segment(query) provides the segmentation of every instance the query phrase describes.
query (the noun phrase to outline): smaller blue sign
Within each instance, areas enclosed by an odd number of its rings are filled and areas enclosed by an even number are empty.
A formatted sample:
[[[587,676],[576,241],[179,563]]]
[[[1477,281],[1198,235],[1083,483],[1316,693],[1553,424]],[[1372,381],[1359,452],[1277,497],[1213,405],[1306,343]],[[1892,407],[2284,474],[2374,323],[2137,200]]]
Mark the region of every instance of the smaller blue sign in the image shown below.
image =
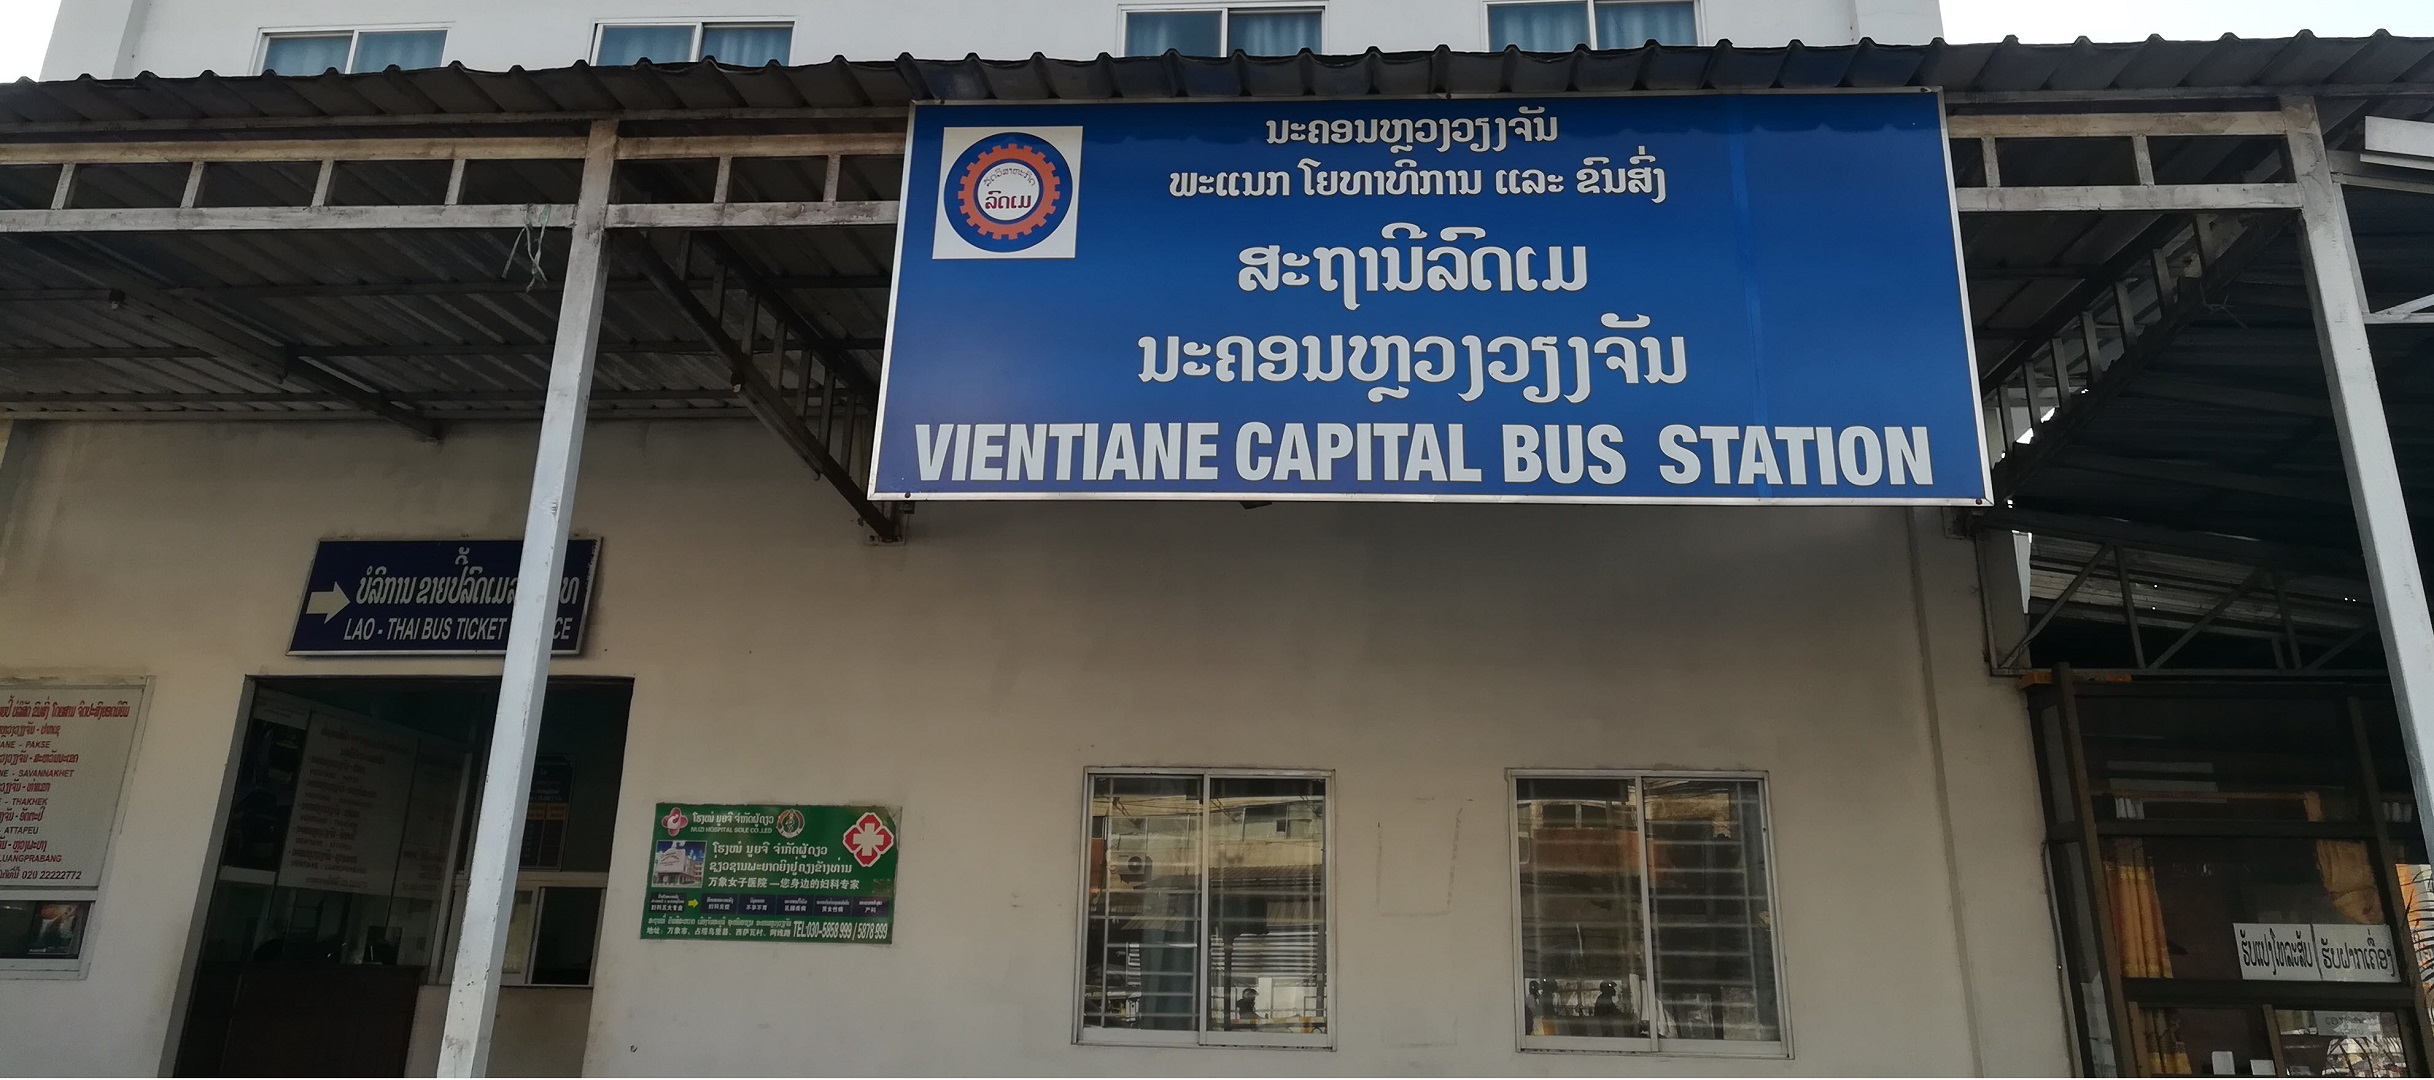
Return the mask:
[[[288,651],[293,655],[499,655],[505,652],[522,551],[521,540],[322,540],[318,546]],[[570,539],[558,588],[553,655],[571,655],[581,651],[599,550],[599,539]]]

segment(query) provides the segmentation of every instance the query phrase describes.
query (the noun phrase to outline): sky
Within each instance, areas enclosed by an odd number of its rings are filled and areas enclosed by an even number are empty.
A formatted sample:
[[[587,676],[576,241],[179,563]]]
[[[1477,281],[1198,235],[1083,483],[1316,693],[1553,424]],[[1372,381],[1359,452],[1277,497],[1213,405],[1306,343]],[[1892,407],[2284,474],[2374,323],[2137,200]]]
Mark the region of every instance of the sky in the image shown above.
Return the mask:
[[[2011,34],[2030,42],[2070,41],[2082,35],[2097,40],[2137,40],[2153,34],[2182,39],[2210,39],[2229,32],[2244,37],[2279,37],[2307,28],[2320,36],[2358,36],[2381,28],[2404,36],[2434,36],[2434,0],[2050,0],[1944,0],[1943,11],[1948,41],[1991,41]],[[0,81],[36,74],[60,0],[0,0]]]

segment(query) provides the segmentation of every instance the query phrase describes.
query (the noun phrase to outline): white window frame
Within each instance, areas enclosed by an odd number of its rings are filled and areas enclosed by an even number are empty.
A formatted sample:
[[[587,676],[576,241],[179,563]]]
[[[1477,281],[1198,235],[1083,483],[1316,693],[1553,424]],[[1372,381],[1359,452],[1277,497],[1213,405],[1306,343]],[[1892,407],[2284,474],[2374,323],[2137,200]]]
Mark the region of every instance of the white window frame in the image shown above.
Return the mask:
[[[1597,41],[1596,5],[1601,2],[1644,3],[1689,3],[1693,9],[1694,41],[1688,47],[1709,44],[1705,23],[1705,0],[1489,0],[1481,6],[1479,18],[1480,40],[1488,49],[1494,49],[1490,9],[1513,6],[1548,6],[1555,3],[1574,2],[1583,7],[1587,19],[1586,25],[1590,40],[1587,47],[1594,49],[1635,48],[1645,45],[1645,41],[1616,45],[1608,45]]]
[[[1504,785],[1509,916],[1513,982],[1510,990],[1517,1049],[1526,1052],[1575,1052],[1713,1058],[1792,1059],[1793,1037],[1780,914],[1779,875],[1773,842],[1774,816],[1769,775],[1765,772],[1667,769],[1519,769],[1506,769]],[[1635,804],[1645,799],[1644,781],[1652,779],[1731,780],[1757,782],[1761,821],[1757,843],[1767,868],[1765,894],[1774,928],[1769,947],[1774,971],[1779,1039],[1769,1042],[1669,1038],[1658,1034],[1658,1017],[1650,1016],[1650,1034],[1643,1038],[1533,1035],[1528,1029],[1527,1007],[1528,975],[1524,967],[1520,843],[1519,782],[1528,779],[1632,779]],[[1641,895],[1646,961],[1653,971],[1653,937],[1655,929],[1644,814],[1636,814],[1641,827]]]
[[[595,23],[586,55],[586,62],[598,65],[602,40],[606,30],[613,28],[674,27],[689,27],[692,35],[685,60],[652,61],[656,63],[688,63],[700,60],[705,31],[710,28],[785,29],[790,37],[788,64],[793,62],[792,40],[798,28],[797,20],[784,16],[762,17],[726,17],[702,19],[672,19],[662,18],[610,19]]]
[[[413,23],[388,25],[344,25],[260,28],[257,32],[252,72],[258,75],[263,73],[270,44],[275,39],[321,37],[331,37],[345,34],[349,38],[345,62],[341,69],[344,73],[354,74],[362,36],[366,33],[423,32],[440,32],[443,36],[440,66],[446,66],[448,50],[453,39],[453,23]],[[307,73],[281,73],[288,76]]]
[[[1330,34],[1330,19],[1325,5],[1307,0],[1243,0],[1233,3],[1139,3],[1118,5],[1115,55],[1128,55],[1129,19],[1134,13],[1153,14],[1214,13],[1219,15],[1220,45],[1219,56],[1231,56],[1233,49],[1230,22],[1231,13],[1280,14],[1302,13],[1319,15],[1320,21],[1319,43],[1311,49],[1315,53],[1324,53]]]
[[[1338,964],[1335,777],[1332,770],[1264,769],[1260,768],[1112,767],[1086,768],[1081,786],[1080,836],[1073,974],[1071,979],[1073,1042],[1078,1045],[1132,1047],[1218,1047],[1331,1051],[1335,1048],[1340,979]],[[1326,970],[1326,1031],[1318,1034],[1207,1031],[1207,1004],[1209,900],[1206,821],[1199,831],[1201,850],[1193,994],[1195,1030],[1178,1032],[1096,1028],[1085,1026],[1085,992],[1088,967],[1091,816],[1094,781],[1100,776],[1168,776],[1201,778],[1204,806],[1208,780],[1238,778],[1308,779],[1322,781],[1325,818],[1322,842],[1321,883]]]

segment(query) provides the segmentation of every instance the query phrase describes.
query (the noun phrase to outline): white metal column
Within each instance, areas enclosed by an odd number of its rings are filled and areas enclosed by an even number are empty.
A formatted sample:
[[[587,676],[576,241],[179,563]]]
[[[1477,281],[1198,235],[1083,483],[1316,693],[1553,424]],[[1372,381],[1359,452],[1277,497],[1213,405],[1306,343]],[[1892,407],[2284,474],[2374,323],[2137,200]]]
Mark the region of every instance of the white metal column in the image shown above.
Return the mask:
[[[2284,103],[2292,163],[2300,191],[2304,261],[2341,449],[2413,780],[2421,799],[2434,790],[2427,751],[2434,748],[2434,629],[2366,329],[2367,302],[2343,192],[2331,169],[2313,99],[2289,98]],[[2420,823],[2434,843],[2434,815],[2420,814]]]
[[[606,220],[616,147],[615,121],[595,121],[588,142],[572,232],[489,760],[483,781],[466,897],[436,1074],[445,1077],[483,1077],[488,1067],[504,950],[556,618],[558,586],[562,573],[606,286]]]

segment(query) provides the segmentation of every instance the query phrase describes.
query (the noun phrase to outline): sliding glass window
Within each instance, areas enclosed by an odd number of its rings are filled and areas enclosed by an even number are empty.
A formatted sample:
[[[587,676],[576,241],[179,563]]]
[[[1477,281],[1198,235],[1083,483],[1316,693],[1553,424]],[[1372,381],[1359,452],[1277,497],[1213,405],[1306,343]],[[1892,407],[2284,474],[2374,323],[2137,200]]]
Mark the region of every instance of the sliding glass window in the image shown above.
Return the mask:
[[[682,63],[709,59],[732,66],[753,67],[789,63],[794,29],[791,23],[687,23],[602,24],[598,29],[593,63],[603,66],[623,66],[641,63]]]
[[[1262,8],[1153,9],[1125,13],[1124,52],[1130,56],[1157,56],[1171,51],[1188,56],[1225,56],[1237,51],[1254,56],[1289,56],[1305,50],[1316,52],[1322,49],[1322,13],[1316,9]]]
[[[1690,0],[1525,0],[1488,4],[1489,46],[1498,51],[1512,46],[1530,52],[1561,52],[1584,46],[1600,49],[1636,48],[1651,42],[1662,45],[1694,45],[1698,43],[1696,4]]]
[[[1331,977],[1330,905],[1326,884],[1328,824],[1324,775],[1284,773],[1131,771],[1094,773],[1089,780],[1082,974],[1078,1000],[1080,1042],[1117,1044],[1321,1046],[1330,1045]]]
[[[440,29],[337,31],[264,34],[261,69],[263,74],[310,75],[332,70],[344,72],[378,72],[394,67],[410,71],[441,66],[447,31]]]
[[[1514,776],[1519,1035],[1524,1049],[1653,1051],[1777,1056],[1785,1053],[1762,780],[1750,777],[1562,773]]]

